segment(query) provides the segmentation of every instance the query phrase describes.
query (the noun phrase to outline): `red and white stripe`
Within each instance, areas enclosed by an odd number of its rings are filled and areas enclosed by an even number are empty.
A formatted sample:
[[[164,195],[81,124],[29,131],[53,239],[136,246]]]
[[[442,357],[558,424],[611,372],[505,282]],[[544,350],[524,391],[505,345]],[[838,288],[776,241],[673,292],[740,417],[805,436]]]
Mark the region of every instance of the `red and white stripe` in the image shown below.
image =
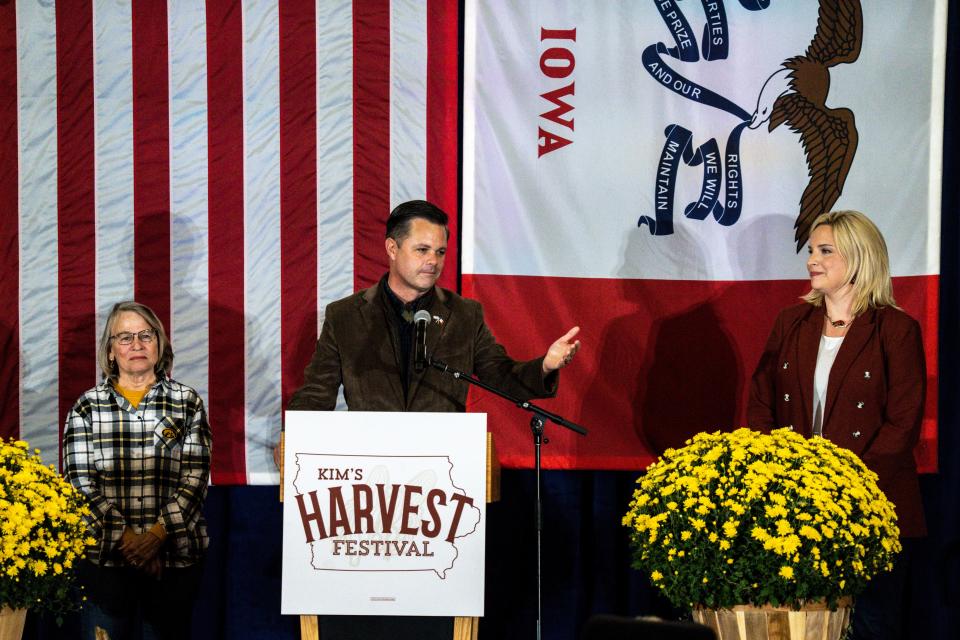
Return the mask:
[[[105,314],[114,302],[132,297],[151,306],[166,324],[176,351],[174,377],[198,389],[206,401],[214,436],[213,481],[223,484],[276,482],[270,450],[278,438],[284,402],[300,383],[326,304],[378,279],[385,268],[382,225],[390,208],[402,200],[426,197],[457,216],[458,3],[454,1],[219,0],[196,3],[110,3],[98,0],[45,3],[28,0],[0,5],[0,108],[7,126],[0,130],[0,205],[6,213],[0,222],[0,319],[0,435],[25,438],[55,463],[64,416],[77,397],[99,379],[94,354]],[[455,268],[444,275],[445,286],[456,286]]]

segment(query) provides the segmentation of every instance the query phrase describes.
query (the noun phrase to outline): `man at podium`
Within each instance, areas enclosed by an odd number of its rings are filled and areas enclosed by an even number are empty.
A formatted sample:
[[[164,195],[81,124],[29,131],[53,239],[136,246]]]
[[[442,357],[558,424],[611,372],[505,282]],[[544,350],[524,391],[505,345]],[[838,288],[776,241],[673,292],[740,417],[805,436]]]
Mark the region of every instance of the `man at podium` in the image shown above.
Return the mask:
[[[510,358],[485,325],[481,304],[435,285],[444,267],[448,235],[447,214],[431,203],[417,199],[397,205],[387,220],[385,246],[390,268],[376,285],[329,304],[314,355],[306,369],[304,385],[291,397],[288,410],[334,410],[340,385],[350,411],[420,411],[431,412],[464,411],[468,385],[436,369],[416,367],[414,315],[423,309],[430,315],[424,331],[427,358],[439,360],[463,372],[470,373],[520,399],[551,397],[557,392],[558,370],[570,363],[579,348],[576,326],[549,346],[544,356],[521,363]]]
[[[435,285],[443,269],[449,233],[447,213],[428,201],[416,200],[399,204],[387,218],[385,246],[390,268],[377,284],[328,305],[314,355],[306,369],[304,384],[291,398],[287,410],[326,411],[335,409],[341,384],[349,410],[360,411],[464,412],[468,384],[425,364],[434,358],[521,399],[552,397],[557,392],[559,370],[570,363],[580,346],[576,326],[550,345],[543,356],[525,362],[510,358],[485,324],[481,304]],[[326,616],[320,620],[322,640],[343,640],[355,638],[452,638],[453,620],[447,618]]]

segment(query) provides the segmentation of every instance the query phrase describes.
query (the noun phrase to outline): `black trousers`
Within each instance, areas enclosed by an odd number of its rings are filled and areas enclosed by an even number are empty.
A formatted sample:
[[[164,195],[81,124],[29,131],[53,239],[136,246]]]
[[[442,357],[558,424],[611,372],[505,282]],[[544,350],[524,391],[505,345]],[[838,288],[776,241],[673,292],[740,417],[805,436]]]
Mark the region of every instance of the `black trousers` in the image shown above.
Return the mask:
[[[880,574],[872,579],[863,593],[856,597],[852,617],[852,627],[849,640],[899,640],[912,637],[904,628],[903,612],[907,605],[907,586],[918,545],[922,543],[924,539],[901,539],[903,550],[895,561],[892,571]]]
[[[200,563],[189,567],[164,569],[160,579],[153,578],[140,571],[125,567],[104,567],[85,561],[79,566],[79,578],[86,598],[81,611],[81,628],[83,640],[94,640],[97,626],[106,630],[112,640],[147,640],[158,639],[183,640],[190,637],[193,606],[199,589],[202,567]]]

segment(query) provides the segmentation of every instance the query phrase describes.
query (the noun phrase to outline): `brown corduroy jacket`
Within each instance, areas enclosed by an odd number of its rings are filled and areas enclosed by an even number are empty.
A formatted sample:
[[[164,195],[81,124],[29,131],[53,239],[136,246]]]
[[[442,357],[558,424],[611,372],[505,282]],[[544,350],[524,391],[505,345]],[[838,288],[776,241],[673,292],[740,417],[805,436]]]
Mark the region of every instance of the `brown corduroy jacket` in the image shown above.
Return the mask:
[[[411,369],[408,393],[404,395],[400,364],[400,347],[387,315],[391,313],[375,285],[328,305],[321,333],[313,356],[305,371],[304,385],[290,398],[288,410],[334,410],[341,383],[348,408],[355,411],[398,411],[447,412],[464,411],[468,384],[429,366],[420,374]],[[463,372],[473,374],[482,380],[522,400],[556,395],[559,373],[542,374],[542,358],[521,362],[514,361],[496,341],[484,322],[482,307],[479,303],[437,286],[432,302],[427,309],[433,318],[427,330],[427,355]]]

